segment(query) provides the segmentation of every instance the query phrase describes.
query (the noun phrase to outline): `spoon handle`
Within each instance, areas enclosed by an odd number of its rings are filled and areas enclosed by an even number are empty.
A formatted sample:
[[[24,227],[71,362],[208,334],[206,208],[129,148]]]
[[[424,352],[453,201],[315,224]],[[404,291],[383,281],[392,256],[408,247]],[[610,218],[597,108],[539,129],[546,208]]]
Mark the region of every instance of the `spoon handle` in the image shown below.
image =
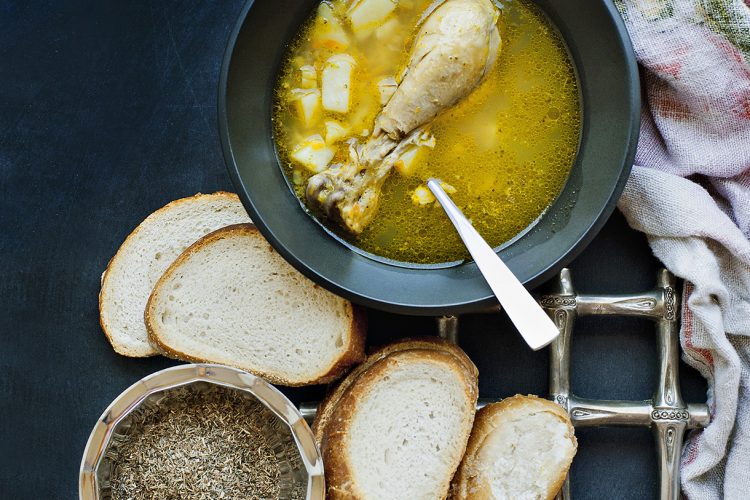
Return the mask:
[[[551,343],[559,334],[559,330],[540,306],[495,252],[475,229],[435,179],[429,179],[428,186],[447,214],[496,297],[526,342],[533,350],[537,350]]]

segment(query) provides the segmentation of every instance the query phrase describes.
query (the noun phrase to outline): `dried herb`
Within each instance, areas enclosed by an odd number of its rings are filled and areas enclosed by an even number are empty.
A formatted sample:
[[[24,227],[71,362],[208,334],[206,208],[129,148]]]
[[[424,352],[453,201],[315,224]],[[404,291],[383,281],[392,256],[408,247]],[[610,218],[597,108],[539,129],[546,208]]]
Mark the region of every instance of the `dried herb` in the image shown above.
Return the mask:
[[[258,401],[243,396],[236,391],[216,386],[208,386],[199,391],[188,387],[172,391],[159,401],[147,405],[132,415],[122,431],[115,436],[106,458],[113,464],[109,479],[112,499],[281,499],[283,489],[285,498],[304,498],[303,484],[291,485],[291,477],[282,478],[282,468],[288,472],[298,464],[298,453],[288,429],[279,427],[277,417]],[[287,483],[282,489],[282,479]]]

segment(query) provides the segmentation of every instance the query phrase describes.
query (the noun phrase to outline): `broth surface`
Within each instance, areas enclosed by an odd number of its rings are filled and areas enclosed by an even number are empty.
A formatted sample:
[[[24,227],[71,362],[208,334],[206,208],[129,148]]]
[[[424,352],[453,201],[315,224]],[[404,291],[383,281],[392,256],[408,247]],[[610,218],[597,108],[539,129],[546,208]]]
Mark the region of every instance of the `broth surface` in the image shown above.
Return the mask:
[[[359,235],[353,235],[332,223],[322,221],[344,239],[365,251],[395,260],[416,263],[450,262],[469,256],[439,203],[417,204],[412,199],[415,190],[433,176],[456,188],[451,197],[490,245],[497,246],[509,240],[535,222],[562,190],[576,155],[580,128],[580,113],[575,73],[560,37],[541,12],[527,0],[502,1],[500,28],[502,47],[496,66],[467,98],[437,117],[429,127],[436,140],[434,149],[421,148],[407,175],[394,170],[384,184],[377,218]],[[281,164],[299,198],[304,201],[306,181],[313,173],[292,158],[292,152],[305,138],[318,133],[325,137],[325,121],[335,120],[345,126],[353,136],[364,142],[381,107],[377,82],[387,76],[398,76],[407,62],[418,19],[432,1],[401,0],[389,19],[391,27],[359,38],[347,29],[349,47],[320,43],[328,24],[314,14],[291,46],[278,83],[274,113],[275,140]],[[300,66],[315,66],[318,80],[328,57],[343,52],[357,60],[351,87],[351,110],[346,114],[322,112],[315,122],[305,124],[289,95],[302,84]],[[343,21],[350,2],[335,0],[326,2]],[[347,161],[348,146],[338,141],[332,163]]]

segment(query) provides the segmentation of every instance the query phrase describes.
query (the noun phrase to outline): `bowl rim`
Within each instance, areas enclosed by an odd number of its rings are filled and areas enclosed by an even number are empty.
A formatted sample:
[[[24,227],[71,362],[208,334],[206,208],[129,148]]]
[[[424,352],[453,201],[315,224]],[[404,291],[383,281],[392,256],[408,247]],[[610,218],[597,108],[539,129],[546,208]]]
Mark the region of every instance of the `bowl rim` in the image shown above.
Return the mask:
[[[390,312],[425,315],[459,314],[497,308],[497,301],[488,286],[486,296],[463,301],[455,300],[431,304],[416,304],[373,297],[336,282],[301,259],[266,225],[262,216],[256,209],[246,189],[235,160],[230,138],[227,99],[230,68],[237,41],[255,0],[246,0],[227,41],[220,70],[217,100],[217,118],[222,151],[227,171],[241,201],[261,233],[284,259],[305,276],[336,294],[362,305]],[[589,225],[573,243],[552,262],[524,281],[527,288],[533,288],[549,279],[561,268],[566,266],[582,252],[601,230],[613,212],[628,179],[635,158],[640,129],[641,109],[641,93],[638,66],[631,40],[624,22],[614,3],[604,0],[600,0],[613,27],[622,49],[628,81],[627,101],[630,105],[630,113],[626,116],[629,123],[627,147],[617,180],[610,188],[606,201],[592,217]]]
[[[100,499],[97,472],[116,426],[140,406],[145,399],[154,394],[198,383],[205,383],[230,388],[248,393],[274,413],[279,420],[289,428],[308,476],[307,500],[323,500],[325,495],[325,485],[322,455],[315,441],[312,431],[295,405],[279,390],[262,378],[238,369],[222,365],[201,363],[179,365],[161,370],[144,377],[126,389],[115,398],[98,419],[87,440],[79,471],[79,499],[84,500]]]

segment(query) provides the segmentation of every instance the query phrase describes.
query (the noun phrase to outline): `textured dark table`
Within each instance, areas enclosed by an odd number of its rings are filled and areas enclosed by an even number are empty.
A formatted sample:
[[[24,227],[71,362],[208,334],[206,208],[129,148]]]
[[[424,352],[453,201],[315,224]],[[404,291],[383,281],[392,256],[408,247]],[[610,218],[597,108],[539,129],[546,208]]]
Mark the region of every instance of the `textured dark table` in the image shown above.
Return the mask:
[[[97,297],[100,273],[126,235],[150,212],[177,197],[231,188],[220,153],[216,122],[217,74],[227,35],[241,6],[240,0],[207,1],[0,1],[0,264],[3,270],[0,285],[0,499],[63,499],[77,496],[77,474],[83,448],[93,423],[114,397],[140,377],[176,363],[161,357],[134,361],[113,353],[98,326]],[[573,390],[580,396],[620,399],[649,398],[658,373],[652,324],[638,319],[581,319],[573,341]],[[643,499],[656,497],[656,463],[651,435],[647,429],[590,429],[578,432],[580,448],[572,470],[574,498]],[[502,316],[470,316],[463,318],[462,345],[480,367],[482,397],[503,397],[517,392],[547,394],[547,352],[533,354],[523,347]],[[643,236],[629,229],[621,215],[615,214],[596,240],[572,265],[578,289],[593,292],[641,291],[653,286],[658,265]],[[370,312],[372,343],[407,335],[435,333],[433,320]],[[705,385],[696,372],[682,365],[683,392],[689,402],[705,401]],[[319,398],[322,387],[285,391],[295,400]]]

